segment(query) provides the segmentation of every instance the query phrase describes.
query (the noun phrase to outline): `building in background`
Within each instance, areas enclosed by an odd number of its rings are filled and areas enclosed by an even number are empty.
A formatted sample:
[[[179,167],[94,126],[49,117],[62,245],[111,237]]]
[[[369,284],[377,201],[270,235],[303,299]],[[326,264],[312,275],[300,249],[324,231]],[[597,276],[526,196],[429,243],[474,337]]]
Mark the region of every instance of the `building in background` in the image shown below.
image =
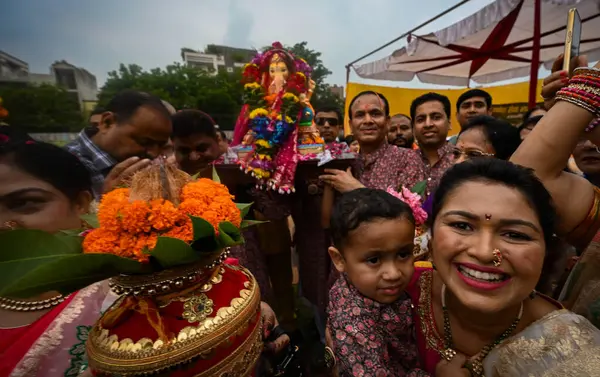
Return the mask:
[[[344,87],[342,86],[334,85],[330,87],[330,89],[332,93],[340,98],[344,98],[345,96]]]
[[[96,77],[85,69],[77,67],[63,60],[54,63],[50,68],[51,72],[55,79],[56,84],[66,89],[73,97],[77,99],[81,109],[84,110],[92,104],[95,106],[98,92]]]
[[[245,49],[226,46],[214,45],[208,45],[203,52],[187,48],[183,48],[181,53],[184,64],[188,66],[206,70],[215,74],[222,70],[233,73],[236,68],[240,69],[255,56],[256,50]]]
[[[27,83],[29,79],[29,64],[11,55],[0,50],[0,82],[20,82]]]
[[[94,107],[97,101],[97,97],[98,91],[96,77],[85,69],[77,67],[63,60],[53,63],[48,74],[30,72],[28,63],[17,58],[5,52],[0,51],[0,85],[7,84],[21,84],[25,85],[30,84],[36,85],[47,84],[60,86],[67,90],[79,104],[81,109],[85,112]]]

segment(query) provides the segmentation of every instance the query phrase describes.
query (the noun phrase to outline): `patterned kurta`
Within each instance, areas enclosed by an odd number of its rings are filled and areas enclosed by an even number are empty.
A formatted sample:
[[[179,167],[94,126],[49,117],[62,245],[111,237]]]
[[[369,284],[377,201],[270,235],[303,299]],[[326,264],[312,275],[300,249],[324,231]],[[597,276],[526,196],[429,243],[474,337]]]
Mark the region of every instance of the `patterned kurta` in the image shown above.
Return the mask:
[[[447,143],[441,148],[437,150],[439,159],[432,167],[424,152],[420,149],[410,151],[411,155],[409,162],[405,167],[406,185],[408,188],[412,188],[416,184],[424,180],[428,180],[426,196],[429,196],[437,187],[443,175],[454,163],[454,158],[452,152],[454,145]]]
[[[418,357],[414,329],[411,300],[408,296],[401,298],[392,304],[381,304],[361,295],[356,288],[349,283],[345,276],[341,276],[330,290],[330,300],[328,310],[329,322],[328,326],[332,336],[334,351],[337,359],[340,376],[382,377],[387,376],[428,376],[430,375],[418,367]]]
[[[385,190],[389,187],[397,190],[402,186],[418,182],[419,172],[417,169],[407,169],[407,166],[418,166],[410,161],[415,159],[414,151],[384,143],[378,150],[371,154],[367,155],[360,154],[356,166],[356,178],[364,185],[369,188]]]

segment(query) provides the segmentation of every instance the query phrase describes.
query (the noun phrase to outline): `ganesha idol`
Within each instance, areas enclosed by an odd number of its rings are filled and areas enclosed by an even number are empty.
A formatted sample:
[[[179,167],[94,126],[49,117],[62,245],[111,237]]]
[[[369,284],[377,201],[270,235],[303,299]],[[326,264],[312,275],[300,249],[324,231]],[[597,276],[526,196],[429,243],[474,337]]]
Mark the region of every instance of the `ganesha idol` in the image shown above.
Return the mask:
[[[314,110],[309,102],[316,84],[310,78],[312,68],[302,59],[295,57],[278,43],[274,43],[272,47],[263,53],[259,53],[244,69],[244,105],[237,120],[233,144],[237,150],[242,170],[256,178],[260,187],[276,190],[282,193],[294,192],[293,182],[297,164],[300,156],[317,155],[325,150],[325,144],[319,133],[314,121]]]

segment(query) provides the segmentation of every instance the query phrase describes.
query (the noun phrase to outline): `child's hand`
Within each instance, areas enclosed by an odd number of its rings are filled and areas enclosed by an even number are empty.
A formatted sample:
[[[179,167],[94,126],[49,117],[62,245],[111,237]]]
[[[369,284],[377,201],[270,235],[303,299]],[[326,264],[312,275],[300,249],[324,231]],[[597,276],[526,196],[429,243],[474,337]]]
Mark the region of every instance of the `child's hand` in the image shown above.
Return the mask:
[[[470,371],[463,367],[467,360],[465,356],[459,353],[457,353],[450,362],[443,359],[437,364],[435,376],[438,377],[470,377],[471,375]]]

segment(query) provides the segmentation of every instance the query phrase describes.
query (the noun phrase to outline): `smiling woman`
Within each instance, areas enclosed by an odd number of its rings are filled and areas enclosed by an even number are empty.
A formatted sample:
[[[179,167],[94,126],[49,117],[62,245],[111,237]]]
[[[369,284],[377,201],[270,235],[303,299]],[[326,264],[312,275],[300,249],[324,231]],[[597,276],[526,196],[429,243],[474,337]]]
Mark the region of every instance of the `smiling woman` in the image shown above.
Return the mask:
[[[433,204],[431,251],[435,268],[418,270],[411,296],[418,307],[417,313],[419,353],[427,370],[431,372],[443,367],[464,356],[467,360],[463,367],[469,370],[472,376],[511,376],[534,375],[564,375],[593,376],[600,372],[600,360],[595,356],[600,348],[600,333],[586,320],[563,309],[559,304],[535,291],[547,276],[553,260],[555,215],[550,195],[531,171],[498,159],[477,159],[453,166],[442,179]]]

